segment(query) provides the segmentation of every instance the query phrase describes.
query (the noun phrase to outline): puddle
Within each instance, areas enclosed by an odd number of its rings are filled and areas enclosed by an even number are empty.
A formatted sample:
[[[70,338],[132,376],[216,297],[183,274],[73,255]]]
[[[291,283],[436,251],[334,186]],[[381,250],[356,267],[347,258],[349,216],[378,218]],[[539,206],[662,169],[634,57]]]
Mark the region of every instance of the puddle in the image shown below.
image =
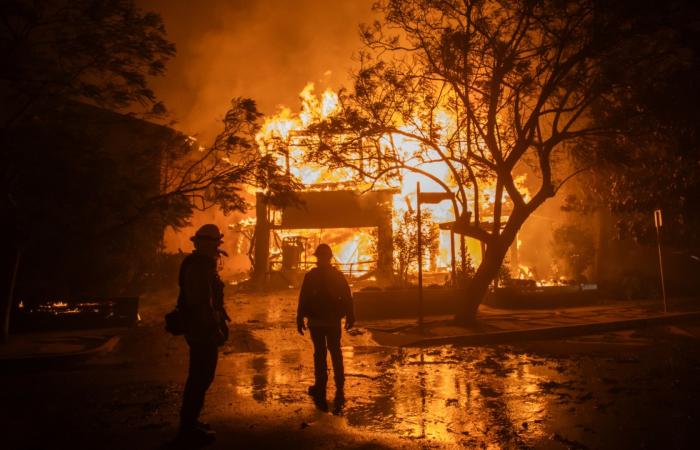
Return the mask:
[[[347,426],[393,434],[409,438],[428,439],[450,444],[463,445],[470,440],[509,443],[516,445],[546,437],[547,431],[543,424],[551,419],[552,409],[562,400],[575,399],[574,395],[568,393],[570,383],[558,368],[558,361],[545,361],[538,357],[495,349],[451,348],[413,350],[363,346],[344,346],[343,350],[346,369],[346,403],[342,413]],[[313,383],[312,350],[310,344],[304,348],[290,349],[287,341],[276,346],[266,340],[267,351],[259,355],[237,354],[226,357],[221,366],[229,378],[234,395],[250,399],[263,404],[309,404],[306,388]],[[333,396],[333,383],[329,381],[328,398]]]

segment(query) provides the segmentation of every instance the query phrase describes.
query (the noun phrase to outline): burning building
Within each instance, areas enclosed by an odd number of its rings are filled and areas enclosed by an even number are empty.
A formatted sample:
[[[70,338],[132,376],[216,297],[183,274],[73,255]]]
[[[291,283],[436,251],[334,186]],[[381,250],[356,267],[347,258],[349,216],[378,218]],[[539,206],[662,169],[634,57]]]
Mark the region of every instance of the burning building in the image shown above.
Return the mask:
[[[351,277],[356,276],[363,279],[373,277],[380,283],[387,283],[391,281],[393,259],[392,222],[391,200],[395,191],[386,189],[363,193],[344,189],[318,191],[310,190],[298,192],[299,205],[289,206],[279,210],[270,209],[261,193],[257,197],[254,251],[254,277],[259,278],[275,273],[290,277],[289,282],[295,282],[296,274],[307,269],[307,252],[321,242],[328,242],[333,247],[337,262],[341,269]],[[278,251],[271,259],[270,247]],[[270,234],[275,241],[270,242]]]
[[[406,218],[415,213],[418,181],[422,187],[421,203],[427,212],[428,228],[426,235],[424,269],[435,276],[430,280],[437,284],[452,284],[456,271],[466,272],[481,260],[483,248],[479,241],[460,235],[460,221],[468,220],[471,213],[459,210],[453,192],[458,189],[447,167],[439,161],[414,161],[417,171],[410,168],[392,173],[380,181],[368,179],[349,167],[327,168],[310,158],[313,137],[309,129],[313,124],[328,118],[339,110],[339,96],[331,90],[324,91],[319,98],[314,92],[314,84],[308,84],[300,94],[301,110],[297,115],[284,107],[275,115],[266,119],[257,138],[261,153],[276,155],[278,164],[290,176],[299,180],[304,187],[297,193],[298,203],[278,208],[268,204],[263,193],[256,193],[256,220],[242,220],[235,228],[247,236],[250,242],[248,253],[253,267],[253,277],[259,281],[277,277],[285,284],[294,286],[309,264],[305,257],[322,241],[332,245],[338,266],[356,280],[371,280],[380,285],[394,284],[399,256],[396,248],[399,228],[406,225]],[[392,135],[366,145],[386,146],[407,154],[418,151],[420,143],[400,135]],[[473,203],[479,207],[483,221],[493,214],[495,187],[484,186],[480,192],[481,199]],[[362,167],[379,163],[368,157],[357,162]],[[511,251],[513,264],[518,265],[517,242]],[[417,268],[415,256],[407,262],[413,273]],[[449,126],[450,118],[446,112],[439,117]],[[525,175],[515,179],[520,186],[525,186]]]

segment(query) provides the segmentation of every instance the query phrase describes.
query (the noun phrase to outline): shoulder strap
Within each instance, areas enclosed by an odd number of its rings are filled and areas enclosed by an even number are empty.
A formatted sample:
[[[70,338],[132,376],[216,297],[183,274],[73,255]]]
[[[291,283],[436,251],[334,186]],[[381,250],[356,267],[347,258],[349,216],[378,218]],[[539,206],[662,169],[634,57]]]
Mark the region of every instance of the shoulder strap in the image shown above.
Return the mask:
[[[191,253],[184,258],[180,266],[178,278],[178,282],[179,292],[176,306],[181,309],[185,304],[184,291],[183,287],[184,283],[184,278],[187,271],[192,264],[198,257],[198,256],[193,253]]]

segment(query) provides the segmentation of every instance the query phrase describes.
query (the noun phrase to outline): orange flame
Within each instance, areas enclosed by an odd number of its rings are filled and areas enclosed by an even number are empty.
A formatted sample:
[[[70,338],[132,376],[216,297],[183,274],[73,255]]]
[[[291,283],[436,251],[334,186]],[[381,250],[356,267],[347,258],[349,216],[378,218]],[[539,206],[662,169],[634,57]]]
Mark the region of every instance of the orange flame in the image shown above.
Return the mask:
[[[300,112],[294,115],[288,107],[282,107],[275,115],[266,118],[260,131],[256,137],[260,150],[264,154],[274,153],[281,167],[289,167],[289,171],[311,190],[322,183],[341,183],[355,181],[350,170],[331,170],[313,164],[306,160],[307,149],[301,140],[309,126],[328,119],[340,110],[338,93],[326,88],[319,98],[315,93],[315,83],[308,83],[299,94],[301,105]],[[406,162],[408,169],[402,169],[399,174],[400,195],[394,196],[393,205],[395,230],[399,219],[408,208],[416,208],[416,183],[421,182],[421,191],[432,192],[457,191],[457,185],[447,164],[443,161],[438,150],[427,147],[417,140],[400,133],[393,133],[380,138],[380,144],[384,150],[393,152]],[[457,125],[456,117],[448,107],[435,108],[430,119],[440,135],[447,136],[455,132]],[[492,221],[491,215],[496,198],[495,179],[480,185],[481,220],[485,222]],[[363,232],[362,236],[344,243],[342,247],[334,249],[338,260],[344,263],[359,262],[358,241],[366,238]],[[435,222],[446,222],[455,220],[455,210],[452,202],[444,201],[438,204],[421,206],[430,210]],[[447,267],[451,265],[450,244],[450,233],[442,231],[439,238],[438,267]],[[398,129],[406,133],[421,134],[419,130],[426,119],[414,118],[407,123],[398,123]],[[515,176],[515,184],[527,202],[530,196],[525,175]],[[467,238],[466,245],[477,265],[481,257],[475,252],[481,247],[475,240]],[[508,215],[508,196],[504,191],[502,200],[504,205],[503,214]],[[467,190],[468,202],[473,205],[472,193]],[[415,172],[419,170],[432,176],[428,176]],[[448,149],[444,148],[442,153],[449,154]]]

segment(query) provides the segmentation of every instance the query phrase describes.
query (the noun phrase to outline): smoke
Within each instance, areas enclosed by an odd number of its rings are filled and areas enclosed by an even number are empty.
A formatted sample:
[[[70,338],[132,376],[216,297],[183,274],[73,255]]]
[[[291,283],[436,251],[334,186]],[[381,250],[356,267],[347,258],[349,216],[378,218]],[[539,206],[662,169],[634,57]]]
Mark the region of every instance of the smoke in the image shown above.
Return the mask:
[[[328,86],[336,88],[348,84],[353,61],[352,56],[360,47],[358,24],[373,20],[372,0],[328,2],[323,0],[205,0],[197,2],[182,0],[136,0],[141,8],[162,14],[170,39],[177,45],[177,57],[170,62],[166,76],[152,81],[156,92],[169,108],[179,130],[199,136],[206,143],[218,132],[222,118],[233,96],[252,97],[264,113],[271,114],[280,105],[298,106],[298,94],[308,81],[312,81],[323,87]]]
[[[169,37],[177,45],[177,55],[170,63],[165,77],[152,80],[156,92],[166,104],[177,129],[191,135],[197,135],[203,144],[209,143],[221,128],[221,120],[233,96],[253,97],[265,114],[272,115],[281,104],[296,109],[299,104],[299,93],[308,82],[316,82],[317,93],[328,87],[336,89],[350,83],[350,72],[355,64],[353,56],[361,47],[358,31],[359,24],[373,21],[376,17],[371,10],[372,0],[348,0],[332,2],[321,0],[203,0],[196,2],[181,0],[136,0],[142,9],[160,13],[164,20]],[[541,279],[552,275],[550,250],[553,231],[568,219],[561,212],[561,196],[545,203],[524,225],[519,235],[522,244],[518,263],[533,269]],[[200,224],[215,222],[222,228],[241,219],[241,215],[226,218],[217,209],[193,216],[192,225],[177,233],[168,230],[164,239],[169,252],[191,250],[189,238]],[[233,271],[244,270],[250,265],[246,257],[229,248],[227,264]],[[233,239],[228,236],[226,245],[233,245]],[[535,192],[537,185],[533,183],[531,190]],[[531,181],[535,181],[533,174],[528,174]]]
[[[195,248],[190,239],[201,226],[208,223],[215,223],[224,235],[223,244],[219,247],[226,252],[228,256],[223,257],[221,274],[224,279],[230,279],[243,272],[247,272],[250,267],[250,261],[247,255],[248,249],[247,242],[243,242],[240,233],[233,232],[227,225],[238,222],[243,216],[239,213],[224,215],[219,208],[212,208],[205,211],[196,211],[190,221],[190,225],[176,231],[170,227],[166,228],[163,236],[164,252],[172,254],[177,253],[190,253]]]
[[[273,114],[281,104],[295,109],[299,103],[299,93],[309,81],[315,82],[320,90],[326,87],[338,88],[349,83],[354,54],[361,46],[358,30],[359,23],[373,21],[372,0],[361,0],[330,2],[322,0],[202,0],[195,2],[184,0],[135,0],[142,9],[159,13],[163,17],[169,38],[177,45],[177,56],[169,63],[165,77],[151,80],[157,94],[165,103],[178,130],[197,137],[205,146],[221,130],[221,119],[229,106],[230,99],[236,96],[253,97],[264,114]],[[217,209],[193,215],[192,225],[176,232],[168,228],[164,240],[167,252],[191,251],[189,238],[200,225],[211,222],[218,224],[222,229],[240,219],[241,215],[225,216]],[[250,265],[247,257],[228,247],[230,257],[226,259],[225,267],[234,272],[247,269]],[[232,235],[226,229],[227,238],[224,247],[233,243]]]
[[[567,224],[575,223],[581,219],[577,214],[563,210],[566,197],[581,188],[571,179],[554,197],[549,199],[530,216],[519,231],[517,239],[521,242],[516,261],[514,261],[512,252],[508,256],[511,266],[512,276],[517,277],[523,275],[527,277],[531,276],[538,280],[549,280],[557,276],[571,276],[555,255],[552,247],[555,230]],[[534,194],[540,187],[541,180],[539,172],[525,164],[521,164],[517,169],[526,175],[526,186],[530,193]],[[560,179],[573,172],[575,168],[566,155],[560,155],[554,162],[554,173],[560,174]],[[521,273],[519,269],[525,269],[525,273]]]
[[[551,248],[554,231],[568,221],[561,209],[564,201],[559,197],[555,197],[547,201],[534,213],[528,218],[518,234],[518,239],[522,242],[519,251],[519,265],[527,267],[538,281],[551,278],[554,274]],[[518,278],[520,274],[517,268],[511,266],[512,276]],[[512,255],[509,255],[510,262],[514,263]]]

